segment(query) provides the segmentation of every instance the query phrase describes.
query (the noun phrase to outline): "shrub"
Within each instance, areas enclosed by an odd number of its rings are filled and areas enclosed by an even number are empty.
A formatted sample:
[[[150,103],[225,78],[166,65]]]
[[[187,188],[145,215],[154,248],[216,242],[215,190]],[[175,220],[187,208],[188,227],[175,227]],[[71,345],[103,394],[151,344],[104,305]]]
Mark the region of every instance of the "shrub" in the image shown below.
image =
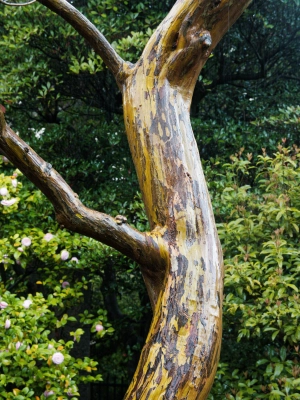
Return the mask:
[[[243,150],[231,158],[231,162],[221,168],[227,172],[221,179],[218,162],[207,167],[218,223],[218,229],[223,248],[225,269],[224,324],[223,346],[221,361],[214,386],[209,399],[257,399],[284,400],[299,399],[300,379],[299,354],[300,330],[300,299],[299,295],[300,275],[299,229],[300,223],[300,150],[295,146],[290,150],[280,145],[276,154],[272,157],[268,156],[263,148],[263,153],[255,163],[251,155],[243,156]]]
[[[0,398],[7,399],[76,399],[78,395],[78,383],[83,382],[101,381],[101,375],[95,375],[97,362],[87,357],[72,357],[72,350],[87,329],[92,331],[95,340],[112,333],[113,329],[107,321],[106,312],[101,309],[94,315],[87,310],[75,316],[73,310],[81,304],[89,283],[86,267],[88,255],[93,248],[93,256],[89,257],[89,270],[93,270],[93,258],[99,258],[103,251],[103,246],[91,239],[81,237],[76,234],[71,234],[59,228],[53,219],[53,212],[40,192],[32,189],[28,183],[23,186],[20,171],[12,171],[5,158],[0,157],[0,224],[1,228],[0,249]],[[67,335],[62,331],[68,324]],[[101,325],[103,329],[96,329]]]

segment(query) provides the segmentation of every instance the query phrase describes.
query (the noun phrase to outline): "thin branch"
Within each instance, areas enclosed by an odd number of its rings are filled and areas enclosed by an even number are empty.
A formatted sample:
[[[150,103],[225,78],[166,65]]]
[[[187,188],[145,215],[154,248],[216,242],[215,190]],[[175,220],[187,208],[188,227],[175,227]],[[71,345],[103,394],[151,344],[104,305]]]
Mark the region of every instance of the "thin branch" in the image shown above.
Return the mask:
[[[84,206],[70,187],[57,172],[53,169],[51,165],[38,156],[5,122],[3,113],[0,110],[0,151],[29,179],[43,192],[53,205],[56,213],[57,221],[66,228],[70,230],[93,238],[114,248],[142,265],[146,269],[150,268],[155,276],[155,269],[160,270],[164,262],[160,254],[160,248],[154,235],[140,232],[126,223],[126,219],[112,217],[103,213],[92,210]]]
[[[291,80],[293,80],[300,81],[300,78],[295,76],[283,75],[279,76],[284,79]]]
[[[36,3],[36,0],[32,0],[28,2],[24,3],[12,3],[6,2],[2,0],[0,0],[0,4],[1,3],[8,6],[26,6],[34,3],[35,1]]]
[[[80,12],[68,2],[65,0],[37,0],[42,4],[60,16],[73,26],[78,33],[85,39],[94,50],[103,60],[106,65],[111,71],[117,80],[118,73],[125,67],[126,63],[116,52],[107,40],[91,22]]]
[[[256,45],[252,43],[251,38],[251,32],[250,35],[245,35],[242,29],[239,29],[239,32],[242,37],[247,42],[254,52],[260,64],[262,63],[262,57],[258,50],[257,46]]]

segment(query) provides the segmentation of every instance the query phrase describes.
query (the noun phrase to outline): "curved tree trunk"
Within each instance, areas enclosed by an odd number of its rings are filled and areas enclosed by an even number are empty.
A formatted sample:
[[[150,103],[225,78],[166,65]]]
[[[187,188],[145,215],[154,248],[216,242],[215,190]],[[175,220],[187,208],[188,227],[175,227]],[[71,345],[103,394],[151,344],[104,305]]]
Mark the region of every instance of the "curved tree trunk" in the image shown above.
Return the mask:
[[[141,188],[148,217],[154,234],[164,242],[165,271],[151,278],[155,265],[148,274],[148,267],[142,269],[151,299],[154,306],[154,319],[134,378],[125,399],[205,399],[212,385],[220,352],[221,337],[222,257],[211,205],[203,173],[198,150],[191,127],[189,116],[189,98],[181,87],[170,83],[166,77],[154,76],[152,71],[146,77],[144,71],[154,69],[156,62],[148,63],[144,54],[143,61],[129,76],[124,86],[124,108],[126,129]]]
[[[214,219],[202,169],[199,154],[191,128],[187,103],[178,89],[173,87],[165,80],[156,82],[153,90],[147,89],[152,83],[144,79],[144,85],[140,79],[138,70],[132,77],[124,93],[125,115],[130,144],[144,198],[148,217],[156,235],[161,237],[167,244],[165,273],[158,282],[150,277],[146,267],[143,271],[152,299],[155,304],[153,322],[133,381],[125,399],[205,399],[213,382],[220,350],[221,334],[222,264],[221,251],[214,223]],[[142,108],[140,100],[144,97]]]
[[[7,126],[0,111],[0,150],[28,177],[42,190],[54,205],[58,221],[67,228],[94,238],[111,246],[132,258],[140,264],[154,313],[152,324],[135,375],[124,399],[206,400],[214,379],[220,352],[222,325],[221,321],[222,293],[222,256],[209,197],[197,147],[190,123],[189,111],[194,88],[201,69],[214,48],[251,0],[178,0],[168,15],[150,39],[139,61],[134,65],[124,62],[95,27],[66,0],[38,0],[61,16],[79,32],[102,58],[115,76],[123,96],[125,124],[130,147],[152,232],[142,233],[129,226],[122,217],[113,218],[107,215],[87,209],[53,168],[43,160]]]

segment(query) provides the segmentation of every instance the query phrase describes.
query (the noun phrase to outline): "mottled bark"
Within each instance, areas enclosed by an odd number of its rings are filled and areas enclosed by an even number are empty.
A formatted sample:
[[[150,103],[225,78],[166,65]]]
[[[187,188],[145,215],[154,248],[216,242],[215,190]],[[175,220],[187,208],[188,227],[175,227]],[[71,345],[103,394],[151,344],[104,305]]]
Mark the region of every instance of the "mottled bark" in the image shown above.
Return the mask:
[[[2,117],[2,135],[0,139],[0,150],[40,187],[54,205],[59,221],[72,230],[85,234],[112,246],[140,263],[154,313],[152,324],[135,375],[126,395],[126,399],[172,399],[205,400],[213,383],[219,357],[221,340],[222,276],[222,256],[209,197],[198,151],[190,123],[189,111],[193,92],[197,78],[210,53],[224,34],[240,15],[251,0],[178,0],[168,15],[150,39],[139,61],[133,65],[125,62],[119,58],[97,30],[65,0],[39,0],[72,24],[102,57],[115,76],[122,93],[126,131],[152,232],[141,234],[121,221],[85,208],[60,176],[41,159],[5,126]]]

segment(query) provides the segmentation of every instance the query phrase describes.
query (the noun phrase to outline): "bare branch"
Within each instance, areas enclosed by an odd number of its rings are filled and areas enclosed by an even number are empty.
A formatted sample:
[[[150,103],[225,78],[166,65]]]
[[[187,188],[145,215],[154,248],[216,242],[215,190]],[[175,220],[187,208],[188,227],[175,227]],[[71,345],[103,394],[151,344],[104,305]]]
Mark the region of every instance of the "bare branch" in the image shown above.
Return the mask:
[[[148,269],[152,275],[151,280],[155,281],[162,278],[155,276],[155,271],[161,271],[165,270],[165,263],[160,253],[162,249],[162,240],[159,244],[154,234],[141,233],[126,223],[126,218],[119,217],[114,218],[106,214],[92,210],[84,206],[80,201],[77,195],[56,171],[52,168],[51,164],[46,162],[41,158],[21,139],[13,131],[6,123],[4,118],[4,114],[0,110],[0,151],[29,179],[43,192],[53,205],[56,213],[57,221],[66,228],[70,230],[93,238],[112,247],[141,264],[143,271],[147,274]],[[157,294],[153,294],[152,299],[153,305],[156,300]]]
[[[24,3],[9,3],[5,1],[1,0],[0,0],[0,4],[1,3],[8,6],[26,6],[31,4],[35,2],[36,2],[36,0],[32,0],[28,2]]]
[[[87,41],[94,50],[103,60],[106,65],[111,71],[117,79],[118,74],[127,64],[116,52],[107,40],[91,22],[80,12],[68,2],[65,0],[37,0],[42,4],[60,16],[73,26],[78,33]]]

